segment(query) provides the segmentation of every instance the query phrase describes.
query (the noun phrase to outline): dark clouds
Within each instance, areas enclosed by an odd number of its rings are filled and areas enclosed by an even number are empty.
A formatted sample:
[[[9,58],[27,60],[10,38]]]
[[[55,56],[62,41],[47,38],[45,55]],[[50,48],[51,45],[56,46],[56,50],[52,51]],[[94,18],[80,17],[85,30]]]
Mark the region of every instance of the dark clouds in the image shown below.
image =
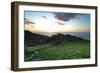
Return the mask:
[[[80,14],[78,13],[54,13],[56,19],[64,21],[69,21],[71,19],[77,19],[78,18],[79,19],[80,18]]]

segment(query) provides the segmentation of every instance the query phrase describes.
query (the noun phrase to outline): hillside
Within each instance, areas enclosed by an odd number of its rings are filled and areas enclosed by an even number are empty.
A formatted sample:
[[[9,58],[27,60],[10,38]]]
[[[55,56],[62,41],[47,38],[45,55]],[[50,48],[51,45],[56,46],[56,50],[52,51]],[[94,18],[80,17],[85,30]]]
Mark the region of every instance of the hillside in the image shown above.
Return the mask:
[[[44,44],[48,44],[49,43],[57,45],[58,44],[63,43],[67,41],[71,41],[84,40],[82,38],[74,36],[68,34],[66,35],[59,33],[50,37],[45,35],[42,35],[30,32],[31,31],[25,31],[24,34],[25,34],[24,37],[25,42],[24,45],[25,43],[25,48],[31,47]]]
[[[83,39],[78,37],[67,34],[68,35],[61,34],[59,33],[50,37],[48,36],[38,34],[27,31],[25,31],[25,37],[24,35],[25,41],[25,45],[24,56],[25,54],[24,59],[24,61],[36,61],[51,60],[56,60],[71,59],[81,59],[90,58],[90,41],[88,40]]]

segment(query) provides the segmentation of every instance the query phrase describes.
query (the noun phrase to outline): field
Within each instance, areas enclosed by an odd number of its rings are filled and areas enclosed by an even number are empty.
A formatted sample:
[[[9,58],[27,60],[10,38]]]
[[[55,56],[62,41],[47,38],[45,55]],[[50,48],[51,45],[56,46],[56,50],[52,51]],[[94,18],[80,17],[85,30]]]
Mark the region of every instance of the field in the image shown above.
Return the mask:
[[[90,41],[86,40],[79,40],[75,41],[67,41],[59,44],[55,44],[49,43],[51,44],[45,44],[41,45],[28,48],[26,48],[24,52],[25,52],[24,55],[25,55],[24,60],[27,61],[37,61],[52,60],[62,60],[67,59],[65,60],[70,59],[81,59],[90,58]]]

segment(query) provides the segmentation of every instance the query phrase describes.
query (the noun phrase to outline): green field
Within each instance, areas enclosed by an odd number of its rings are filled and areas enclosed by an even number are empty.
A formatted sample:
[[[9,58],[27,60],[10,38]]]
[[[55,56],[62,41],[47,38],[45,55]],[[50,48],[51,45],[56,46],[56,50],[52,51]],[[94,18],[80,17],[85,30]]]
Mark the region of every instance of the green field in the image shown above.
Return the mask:
[[[25,55],[24,60],[27,61],[36,61],[51,60],[57,60],[72,59],[81,59],[90,58],[90,41],[86,40],[79,40],[77,41],[69,41],[61,43],[57,45],[50,44],[46,44],[33,47],[35,48],[30,47],[32,48],[26,48],[24,52],[25,52],[24,55]]]

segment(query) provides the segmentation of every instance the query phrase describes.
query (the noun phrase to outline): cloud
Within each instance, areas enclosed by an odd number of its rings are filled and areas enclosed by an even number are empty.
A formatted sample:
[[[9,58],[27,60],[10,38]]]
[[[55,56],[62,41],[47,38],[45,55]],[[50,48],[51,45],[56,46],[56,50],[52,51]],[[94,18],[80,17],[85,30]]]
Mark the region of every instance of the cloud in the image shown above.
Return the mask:
[[[25,21],[25,24],[36,24],[33,22],[29,21]]]
[[[64,23],[60,22],[55,22],[60,25],[66,25]]]
[[[41,16],[45,19],[47,19],[47,17],[45,16]]]
[[[64,21],[69,21],[71,19],[80,19],[80,14],[78,13],[54,13],[56,19]]]
[[[24,24],[34,24],[36,23],[30,20],[25,18],[24,20]]]

